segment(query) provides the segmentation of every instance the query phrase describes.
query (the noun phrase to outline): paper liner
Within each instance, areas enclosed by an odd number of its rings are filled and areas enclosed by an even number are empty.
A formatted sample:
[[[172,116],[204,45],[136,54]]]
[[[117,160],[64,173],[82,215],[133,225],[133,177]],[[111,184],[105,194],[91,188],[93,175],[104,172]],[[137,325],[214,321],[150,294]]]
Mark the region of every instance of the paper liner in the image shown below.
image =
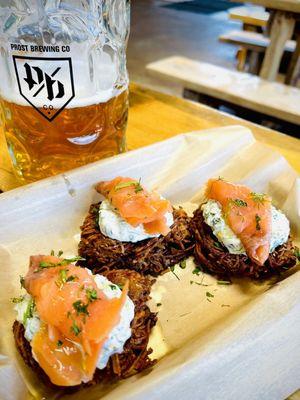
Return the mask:
[[[6,399],[107,399],[237,399],[282,399],[298,389],[300,381],[300,277],[297,267],[280,278],[280,282],[275,285],[274,279],[263,283],[235,279],[232,285],[218,285],[216,279],[206,274],[198,276],[192,273],[194,266],[192,259],[188,260],[186,269],[175,268],[179,281],[173,273],[167,273],[158,279],[153,289],[150,307],[159,312],[159,321],[150,340],[156,356],[160,358],[159,363],[152,370],[112,385],[98,385],[71,395],[48,390],[26,366],[16,353],[11,328],[15,315],[10,299],[20,294],[19,275],[26,273],[29,255],[61,249],[70,254],[76,253],[77,247],[76,236],[91,203],[100,199],[93,186],[96,182],[123,175],[141,179],[146,186],[156,189],[175,204],[183,204],[190,212],[202,201],[203,187],[208,178],[221,176],[230,181],[247,184],[255,190],[269,193],[277,207],[282,207],[290,219],[295,240],[299,244],[300,232],[300,183],[296,173],[282,156],[255,140],[247,128],[236,126],[185,134],[157,144],[89,165],[55,177],[2,194],[0,201],[1,230],[0,235],[0,301],[1,307],[0,324],[1,328],[0,343],[0,399]],[[212,293],[213,297],[207,297],[206,292]]]

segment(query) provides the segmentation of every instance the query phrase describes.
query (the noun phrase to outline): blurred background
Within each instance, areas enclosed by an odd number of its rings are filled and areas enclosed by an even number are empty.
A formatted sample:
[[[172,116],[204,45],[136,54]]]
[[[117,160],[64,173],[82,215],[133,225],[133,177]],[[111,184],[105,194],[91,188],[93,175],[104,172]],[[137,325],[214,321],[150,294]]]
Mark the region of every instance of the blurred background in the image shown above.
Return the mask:
[[[293,2],[300,10],[300,1],[287,1],[287,10],[277,9],[277,1],[273,2],[274,8],[270,9],[263,7],[264,1],[253,0],[257,4],[219,0],[212,1],[200,0],[132,0],[131,32],[128,49],[128,67],[131,80],[156,90],[202,102],[219,109],[263,125],[297,137],[299,136],[299,116],[294,118],[278,115],[277,110],[267,116],[253,109],[241,107],[228,101],[222,101],[214,96],[206,96],[210,89],[199,90],[196,82],[187,87],[194,86],[196,90],[184,90],[183,77],[174,79],[174,72],[162,74],[146,68],[148,64],[174,56],[184,57],[188,59],[211,64],[222,67],[225,71],[216,71],[219,75],[229,70],[242,73],[233,79],[238,79],[240,91],[244,90],[240,84],[246,72],[271,82],[264,92],[252,93],[254,98],[260,98],[265,95],[275,103],[275,109],[283,99],[280,94],[284,91],[284,101],[281,108],[286,110],[295,107],[295,101],[300,101],[299,92],[299,55],[300,51],[299,24],[297,9],[289,8]],[[271,57],[268,66],[262,71],[264,57],[271,42],[276,49],[274,56],[276,60]],[[246,85],[245,90],[254,86],[258,83],[252,80]],[[278,82],[286,85],[282,87],[274,86]],[[203,73],[200,84],[203,89]],[[291,89],[287,92],[285,88],[287,84]],[[278,37],[274,37],[274,31],[278,32]],[[293,64],[293,69],[291,78],[291,64]],[[278,62],[278,71],[275,70]],[[226,74],[224,81],[228,79]]]

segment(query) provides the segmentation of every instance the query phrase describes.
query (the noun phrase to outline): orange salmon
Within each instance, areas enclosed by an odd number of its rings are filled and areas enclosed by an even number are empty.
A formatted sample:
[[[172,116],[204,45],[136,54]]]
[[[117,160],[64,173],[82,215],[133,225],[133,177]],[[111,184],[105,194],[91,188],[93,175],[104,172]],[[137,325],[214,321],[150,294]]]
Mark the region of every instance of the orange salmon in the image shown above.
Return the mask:
[[[269,256],[271,233],[271,198],[263,194],[254,193],[247,186],[232,184],[220,179],[210,179],[207,184],[206,197],[218,201],[221,205],[226,221],[232,230],[242,242],[247,254],[253,261],[259,265],[263,265]]]
[[[31,343],[33,352],[39,364],[44,370],[54,384],[62,386],[73,386],[91,380],[95,371],[98,358],[103,345],[112,329],[119,323],[120,313],[125,301],[129,286],[125,285],[120,298],[108,299],[105,295],[97,286],[93,276],[85,269],[76,266],[63,259],[57,257],[39,255],[30,257],[30,267],[24,281],[25,287],[28,292],[34,299],[38,313],[42,322],[40,330],[35,335]]]
[[[136,180],[126,177],[117,177],[110,181],[101,182],[96,185],[96,190],[108,199],[111,203],[118,211],[122,218],[131,225],[135,227],[142,224],[146,232],[150,234],[160,234],[165,235],[170,232],[170,228],[167,226],[165,214],[168,212],[172,212],[172,207],[169,201],[160,198],[159,194],[153,192],[149,192]]]

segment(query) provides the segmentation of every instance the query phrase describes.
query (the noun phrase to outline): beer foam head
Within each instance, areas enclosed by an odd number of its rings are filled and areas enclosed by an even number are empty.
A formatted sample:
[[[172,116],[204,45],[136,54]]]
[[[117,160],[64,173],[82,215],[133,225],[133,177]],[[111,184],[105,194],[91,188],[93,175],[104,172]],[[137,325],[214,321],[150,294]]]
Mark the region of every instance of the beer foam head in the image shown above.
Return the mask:
[[[7,101],[26,106],[32,105],[38,108],[47,108],[58,109],[66,105],[67,108],[81,107],[106,102],[127,88],[127,75],[123,83],[117,85],[119,77],[118,62],[113,60],[109,55],[101,51],[83,54],[74,51],[69,54],[61,54],[57,57],[44,57],[44,53],[36,57],[19,55],[19,54],[0,55],[0,68],[4,73],[0,82],[0,96]]]

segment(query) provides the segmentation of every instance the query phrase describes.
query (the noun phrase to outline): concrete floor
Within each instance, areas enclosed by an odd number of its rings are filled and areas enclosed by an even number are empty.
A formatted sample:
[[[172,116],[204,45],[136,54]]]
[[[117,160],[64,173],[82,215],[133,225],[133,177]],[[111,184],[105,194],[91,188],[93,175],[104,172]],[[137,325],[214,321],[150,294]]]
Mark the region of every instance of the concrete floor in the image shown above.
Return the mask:
[[[182,55],[194,59],[208,62],[230,68],[235,68],[235,59],[236,47],[224,44],[218,42],[218,36],[228,30],[239,29],[241,23],[228,20],[226,11],[213,14],[199,14],[160,7],[169,3],[171,1],[163,0],[132,0],[131,25],[131,32],[128,45],[128,68],[131,80],[170,94],[181,96],[181,88],[153,78],[147,75],[145,64],[173,55]]]

